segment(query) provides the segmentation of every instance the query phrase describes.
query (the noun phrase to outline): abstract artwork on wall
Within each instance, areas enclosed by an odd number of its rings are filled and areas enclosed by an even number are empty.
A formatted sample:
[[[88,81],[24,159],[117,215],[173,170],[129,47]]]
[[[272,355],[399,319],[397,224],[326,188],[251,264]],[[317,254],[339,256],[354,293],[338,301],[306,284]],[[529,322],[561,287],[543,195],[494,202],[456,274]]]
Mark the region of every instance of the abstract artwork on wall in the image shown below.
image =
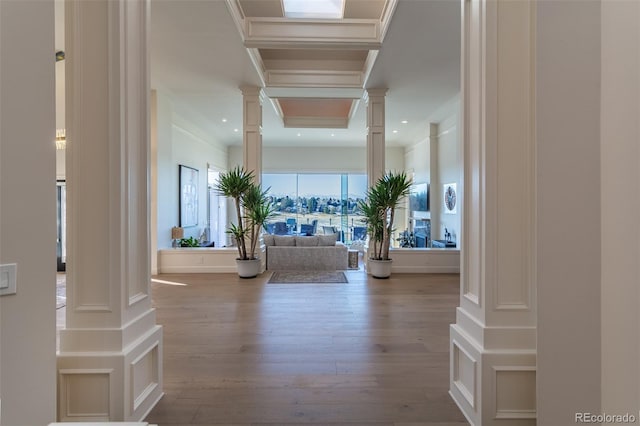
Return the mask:
[[[198,170],[184,165],[179,165],[179,188],[180,192],[179,197],[179,218],[181,227],[188,227],[197,226],[198,222]]]

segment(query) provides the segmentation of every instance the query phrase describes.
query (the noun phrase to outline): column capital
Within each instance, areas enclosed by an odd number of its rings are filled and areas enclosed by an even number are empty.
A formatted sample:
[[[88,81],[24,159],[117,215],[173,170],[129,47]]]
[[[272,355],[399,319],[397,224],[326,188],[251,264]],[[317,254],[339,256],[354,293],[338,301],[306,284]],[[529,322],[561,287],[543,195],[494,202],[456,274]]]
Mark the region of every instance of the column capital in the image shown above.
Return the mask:
[[[257,96],[259,97],[261,101],[265,98],[265,95],[263,89],[259,86],[255,86],[243,85],[239,87],[239,88],[243,96]]]
[[[369,98],[378,97],[385,97],[389,89],[385,88],[371,88],[365,90],[363,96],[363,98],[366,102]]]

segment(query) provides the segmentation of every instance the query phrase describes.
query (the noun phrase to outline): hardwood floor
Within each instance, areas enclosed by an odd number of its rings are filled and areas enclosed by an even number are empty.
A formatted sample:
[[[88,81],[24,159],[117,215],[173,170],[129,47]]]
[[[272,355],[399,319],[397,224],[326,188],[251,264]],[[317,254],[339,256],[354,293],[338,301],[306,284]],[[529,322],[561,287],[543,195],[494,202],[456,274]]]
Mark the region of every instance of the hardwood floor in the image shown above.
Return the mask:
[[[152,288],[158,322],[164,326],[164,387],[166,394],[145,421],[161,426],[206,425],[237,425],[462,426],[468,424],[448,394],[449,356],[449,324],[454,322],[459,296],[459,275],[396,274],[387,280],[369,279],[363,271],[347,271],[348,284],[266,284],[269,273],[252,280],[241,280],[234,274],[177,274],[156,276]]]

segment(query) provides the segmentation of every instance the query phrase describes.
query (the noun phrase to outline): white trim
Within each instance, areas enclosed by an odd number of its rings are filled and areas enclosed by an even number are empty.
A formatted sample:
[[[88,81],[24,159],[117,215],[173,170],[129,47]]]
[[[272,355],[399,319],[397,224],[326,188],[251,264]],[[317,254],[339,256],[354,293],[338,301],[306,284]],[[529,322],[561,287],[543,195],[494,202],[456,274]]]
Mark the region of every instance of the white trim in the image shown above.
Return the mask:
[[[457,391],[463,396],[472,409],[476,409],[477,376],[477,369],[478,361],[467,351],[460,344],[455,338],[452,341],[452,372],[451,383],[455,386]],[[467,386],[458,379],[456,377],[460,370],[457,354],[456,350],[460,352],[472,363],[473,371],[473,378],[472,389],[468,389]]]
[[[77,369],[62,369],[58,370],[58,384],[59,388],[58,403],[58,418],[62,421],[109,421],[111,416],[111,393],[113,392],[112,385],[112,376],[115,369],[107,368],[99,368],[95,369],[85,368]],[[108,385],[106,406],[108,411],[104,412],[71,413],[70,400],[69,396],[70,392],[68,377],[76,375],[99,376],[106,376]]]
[[[363,75],[362,71],[344,71],[322,70],[266,70],[265,75],[266,87],[293,87],[297,88],[306,87],[320,88],[324,87],[333,88],[361,88],[363,85]]]
[[[381,41],[379,36],[380,26],[380,21],[373,19],[357,19],[323,20],[304,19],[247,17],[244,21],[244,41],[245,47],[258,48],[325,48],[348,49],[360,48],[371,49],[380,49]]]

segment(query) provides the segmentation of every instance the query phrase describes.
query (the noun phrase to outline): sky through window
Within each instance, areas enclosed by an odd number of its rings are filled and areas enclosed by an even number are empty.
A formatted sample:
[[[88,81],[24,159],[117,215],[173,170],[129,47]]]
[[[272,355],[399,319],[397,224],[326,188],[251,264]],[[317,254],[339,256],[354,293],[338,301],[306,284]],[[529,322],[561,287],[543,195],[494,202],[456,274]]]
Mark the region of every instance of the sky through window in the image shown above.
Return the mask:
[[[341,19],[343,16],[344,4],[344,0],[283,0],[283,4],[285,13],[285,17],[292,18],[323,19]]]

